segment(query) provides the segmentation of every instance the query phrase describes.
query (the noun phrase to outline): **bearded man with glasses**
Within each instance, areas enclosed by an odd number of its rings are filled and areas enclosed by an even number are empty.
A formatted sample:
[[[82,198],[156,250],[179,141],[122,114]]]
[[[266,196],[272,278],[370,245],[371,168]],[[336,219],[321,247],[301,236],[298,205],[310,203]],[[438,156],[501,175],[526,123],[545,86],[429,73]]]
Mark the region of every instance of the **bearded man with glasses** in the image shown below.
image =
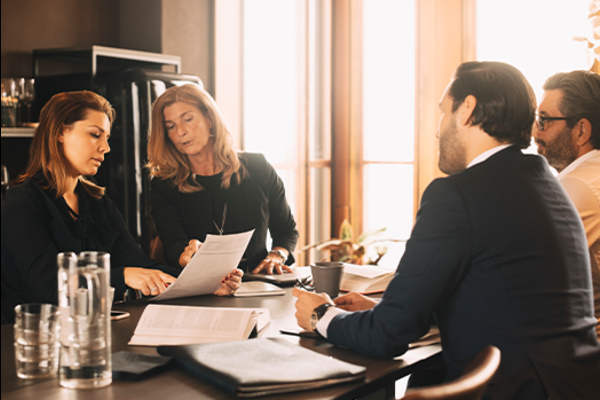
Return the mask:
[[[546,81],[543,87],[545,91],[539,106],[533,135],[538,148],[538,153],[545,156],[549,164],[559,172],[557,178],[568,194],[582,219],[586,234],[591,260],[595,315],[600,320],[600,138],[600,75],[587,71],[575,71],[555,74]],[[600,322],[596,329],[600,339]]]

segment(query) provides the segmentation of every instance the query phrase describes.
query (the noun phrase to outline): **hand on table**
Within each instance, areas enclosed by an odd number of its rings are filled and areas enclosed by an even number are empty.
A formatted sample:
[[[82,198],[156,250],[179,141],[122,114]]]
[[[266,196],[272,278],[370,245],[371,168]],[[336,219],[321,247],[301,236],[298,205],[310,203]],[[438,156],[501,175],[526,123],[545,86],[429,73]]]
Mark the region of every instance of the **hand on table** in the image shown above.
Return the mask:
[[[295,305],[296,311],[295,315],[299,326],[307,330],[311,330],[310,323],[311,314],[315,308],[325,303],[335,304],[326,293],[313,293],[297,288],[293,288],[292,295],[298,298]]]
[[[179,265],[183,268],[187,266],[193,256],[199,249],[203,243],[196,239],[191,239],[186,247],[180,256],[179,261]]]
[[[175,282],[176,278],[161,271],[156,269],[152,269],[133,267],[126,267],[123,272],[125,284],[133,289],[140,290],[145,296],[154,295],[154,296],[164,292],[169,284]]]
[[[230,273],[224,277],[221,282],[222,286],[213,294],[219,296],[229,296],[233,294],[240,286],[242,280],[243,272],[241,269],[236,268]]]
[[[284,269],[289,272],[294,272],[289,266],[285,265],[285,260],[275,252],[269,252],[267,256],[252,272],[252,273],[256,274],[262,271],[266,271],[269,275],[273,274],[273,271],[278,274],[282,274]],[[276,248],[280,250],[287,254],[287,250],[280,247]]]
[[[347,311],[358,311],[370,309],[374,307],[378,303],[370,298],[360,294],[356,292],[351,292],[347,294],[339,297],[334,300],[335,305],[340,308]]]

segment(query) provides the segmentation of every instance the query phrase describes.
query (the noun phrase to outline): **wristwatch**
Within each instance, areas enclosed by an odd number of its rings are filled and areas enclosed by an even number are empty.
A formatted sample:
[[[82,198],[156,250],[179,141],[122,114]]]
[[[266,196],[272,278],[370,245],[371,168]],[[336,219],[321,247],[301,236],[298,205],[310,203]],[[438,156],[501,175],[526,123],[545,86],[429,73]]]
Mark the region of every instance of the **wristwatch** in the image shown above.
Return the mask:
[[[310,328],[314,331],[318,330],[317,329],[317,324],[319,320],[320,320],[327,310],[328,308],[333,306],[333,304],[329,303],[324,303],[314,309],[311,315],[310,322]]]
[[[283,251],[279,249],[273,249],[268,253],[273,253],[280,257],[283,261],[282,262],[283,265],[287,261],[287,257]]]

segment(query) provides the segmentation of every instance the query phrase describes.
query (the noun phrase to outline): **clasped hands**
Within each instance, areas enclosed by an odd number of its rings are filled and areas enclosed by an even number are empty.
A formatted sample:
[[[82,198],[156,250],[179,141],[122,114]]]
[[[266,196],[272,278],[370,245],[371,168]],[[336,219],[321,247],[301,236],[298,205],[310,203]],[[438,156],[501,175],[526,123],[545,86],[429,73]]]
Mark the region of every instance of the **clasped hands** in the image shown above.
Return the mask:
[[[346,311],[359,311],[373,308],[378,303],[374,300],[356,292],[351,292],[345,295],[340,296],[333,300],[325,293],[315,293],[297,288],[293,288],[292,295],[298,298],[295,305],[296,311],[295,315],[299,326],[307,330],[311,330],[310,321],[313,310],[324,303],[329,303]]]

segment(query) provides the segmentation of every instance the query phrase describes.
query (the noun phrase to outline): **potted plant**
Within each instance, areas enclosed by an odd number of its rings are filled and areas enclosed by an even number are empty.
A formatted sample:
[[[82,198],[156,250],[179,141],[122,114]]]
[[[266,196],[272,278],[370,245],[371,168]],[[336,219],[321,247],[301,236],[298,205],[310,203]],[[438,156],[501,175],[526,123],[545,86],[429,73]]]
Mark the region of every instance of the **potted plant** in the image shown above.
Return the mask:
[[[340,227],[339,237],[330,239],[319,243],[307,245],[300,250],[303,252],[314,248],[320,251],[329,251],[330,257],[322,261],[338,261],[355,264],[364,265],[377,265],[383,256],[387,253],[388,249],[383,243],[390,242],[406,242],[402,239],[396,239],[381,237],[381,235],[388,228],[383,228],[373,231],[363,233],[355,241],[354,236],[353,229],[348,220],[344,220]],[[377,255],[374,259],[366,253],[370,246],[374,246]]]

